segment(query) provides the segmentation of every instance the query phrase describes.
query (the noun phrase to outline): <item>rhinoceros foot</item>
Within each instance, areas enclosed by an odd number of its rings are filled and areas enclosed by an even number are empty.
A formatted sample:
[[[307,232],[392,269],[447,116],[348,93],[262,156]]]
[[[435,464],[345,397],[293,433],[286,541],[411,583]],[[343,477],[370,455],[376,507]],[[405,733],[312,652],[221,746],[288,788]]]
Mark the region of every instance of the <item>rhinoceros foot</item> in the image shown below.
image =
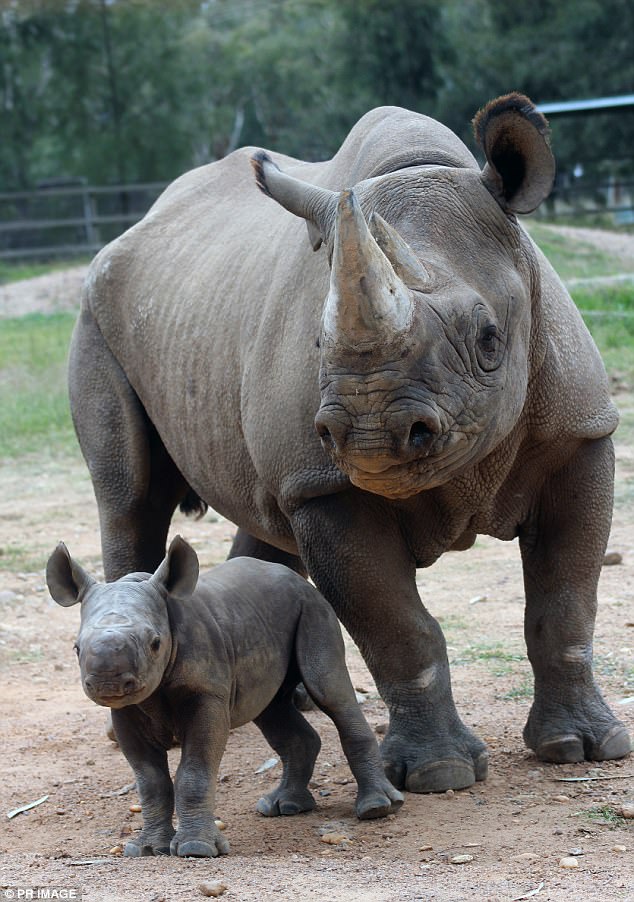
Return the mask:
[[[466,788],[478,781],[486,780],[488,765],[488,753],[485,745],[464,726],[445,738],[442,743],[438,740],[432,744],[421,739],[410,739],[391,727],[381,747],[386,775],[394,786],[418,793],[445,792],[450,789],[454,790]]]
[[[558,731],[552,719],[544,718],[540,720],[535,705],[531,711],[524,732],[525,743],[543,761],[557,763],[573,763],[585,760],[599,761],[623,758],[632,751],[632,744],[628,731],[622,723],[612,716],[605,705],[594,708],[598,715],[593,722],[585,710],[577,723],[570,717],[566,718]]]
[[[402,795],[386,778],[382,784],[366,791],[359,791],[356,802],[356,816],[361,820],[378,819],[397,812],[405,801]]]
[[[155,830],[151,831],[144,830],[138,835],[126,843],[124,850],[124,856],[129,857],[141,857],[157,855],[170,855],[170,843],[174,833],[174,828],[159,832]]]
[[[312,795],[306,788],[292,789],[288,787],[280,787],[260,799],[256,806],[256,810],[262,815],[267,817],[284,816],[290,816],[313,810],[316,804]]]
[[[206,830],[178,830],[171,841],[170,848],[171,855],[182,857],[216,857],[223,854],[228,854],[230,849],[229,844],[220,831],[215,826]]]

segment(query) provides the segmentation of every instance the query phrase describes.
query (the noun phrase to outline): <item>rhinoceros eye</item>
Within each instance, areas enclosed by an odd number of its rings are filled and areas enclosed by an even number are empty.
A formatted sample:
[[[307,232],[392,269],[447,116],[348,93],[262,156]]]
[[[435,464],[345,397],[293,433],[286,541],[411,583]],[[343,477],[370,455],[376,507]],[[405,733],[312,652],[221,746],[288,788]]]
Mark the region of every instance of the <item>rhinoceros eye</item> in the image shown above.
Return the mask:
[[[151,641],[150,646],[152,652],[156,653],[159,649],[161,644],[161,640],[159,636],[155,636]]]
[[[503,337],[498,327],[487,318],[480,316],[478,326],[478,333],[476,343],[476,355],[479,366],[485,371],[490,372],[496,369],[500,364],[502,359],[504,347]]]

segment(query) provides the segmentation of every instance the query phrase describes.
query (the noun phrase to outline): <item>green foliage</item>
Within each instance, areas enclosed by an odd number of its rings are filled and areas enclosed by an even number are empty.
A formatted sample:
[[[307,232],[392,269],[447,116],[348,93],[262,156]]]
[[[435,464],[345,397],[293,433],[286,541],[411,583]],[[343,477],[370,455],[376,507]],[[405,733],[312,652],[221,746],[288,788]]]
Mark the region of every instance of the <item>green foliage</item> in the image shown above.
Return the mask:
[[[469,137],[465,125],[474,110],[494,96],[513,90],[525,93],[537,103],[630,94],[634,83],[634,56],[631,51],[631,38],[634,28],[634,4],[621,0],[542,0],[518,5],[498,0],[452,0],[445,5],[448,39],[455,54],[446,69],[439,104],[443,120],[464,137]],[[633,173],[632,147],[634,139],[634,124],[629,110],[585,116],[555,118],[551,121],[552,137],[560,173],[570,172],[576,163],[583,162],[587,175],[594,177],[617,164],[623,173]]]
[[[54,446],[64,449],[74,447],[76,442],[70,417],[66,385],[66,362],[70,338],[75,318],[74,314],[58,314],[47,316],[36,314],[19,318],[0,320],[0,457],[15,457]]]
[[[396,104],[434,115],[471,142],[469,121],[480,106],[498,94],[520,89],[537,102],[630,93],[634,82],[634,60],[630,40],[634,27],[634,4],[616,0],[546,0],[518,6],[501,0],[214,0],[25,0],[2,4],[0,11],[0,105],[3,115],[3,140],[0,149],[0,191],[28,188],[45,179],[82,178],[97,184],[170,179],[190,167],[222,156],[239,145],[258,144],[310,160],[331,156],[352,124],[367,110],[380,104]],[[589,174],[607,168],[631,175],[634,123],[628,111],[552,121],[553,141],[562,174],[581,161]]]
[[[340,49],[341,54],[344,95],[348,97],[359,116],[375,105],[392,104],[429,113],[435,108],[435,100],[442,82],[439,70],[441,60],[446,60],[450,55],[442,17],[442,6],[433,0],[340,0],[338,6],[344,25],[344,41]]]
[[[0,53],[6,62],[0,69],[0,94],[5,97],[4,109],[7,132],[3,132],[3,151],[0,155],[0,181],[8,190],[31,186],[43,178],[80,177],[96,183],[127,182],[168,178],[191,165],[192,126],[191,99],[203,97],[203,85],[194,80],[199,73],[188,65],[187,28],[198,11],[199,3],[177,0],[162,4],[162,10],[149,0],[70,0],[66,2],[42,1],[9,5],[0,15]]]

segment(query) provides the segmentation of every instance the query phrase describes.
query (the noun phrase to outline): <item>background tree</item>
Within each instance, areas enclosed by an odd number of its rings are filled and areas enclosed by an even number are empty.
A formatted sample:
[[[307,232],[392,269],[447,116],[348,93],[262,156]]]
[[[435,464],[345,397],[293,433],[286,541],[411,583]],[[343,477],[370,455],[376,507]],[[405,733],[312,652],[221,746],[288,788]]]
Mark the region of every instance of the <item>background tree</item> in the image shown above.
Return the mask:
[[[495,95],[518,89],[540,102],[634,92],[634,4],[629,0],[541,0],[518,6],[501,0],[274,0],[5,0],[0,9],[0,191],[29,188],[47,179],[80,178],[99,184],[171,179],[188,168],[217,158],[244,144],[261,145],[311,160],[331,156],[353,123],[368,109],[381,104],[398,104],[438,117],[472,144],[469,121],[478,108]],[[634,114],[631,110],[589,118],[553,119],[551,127],[560,170],[582,162],[587,171],[633,172]]]
[[[464,137],[469,135],[465,124],[476,109],[493,96],[513,90],[523,91],[537,103],[609,96],[634,93],[634,4],[628,0],[536,0],[529,4],[510,4],[503,0],[453,0],[445,6],[445,25],[453,56],[443,72],[443,85],[438,96],[438,112],[445,122]],[[632,172],[634,168],[634,108],[592,116],[552,117],[553,142],[560,170],[570,170],[580,161],[594,175],[606,168]]]

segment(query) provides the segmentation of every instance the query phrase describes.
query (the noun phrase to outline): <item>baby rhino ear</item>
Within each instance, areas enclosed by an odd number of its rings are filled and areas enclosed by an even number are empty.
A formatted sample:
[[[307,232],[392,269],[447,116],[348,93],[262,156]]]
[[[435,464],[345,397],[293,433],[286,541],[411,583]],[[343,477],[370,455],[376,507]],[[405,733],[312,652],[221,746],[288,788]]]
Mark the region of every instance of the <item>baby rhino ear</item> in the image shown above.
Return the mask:
[[[46,569],[46,579],[50,594],[55,601],[62,606],[71,606],[80,601],[90,587],[95,584],[95,580],[86,573],[71,557],[64,543],[60,542],[48,561]]]
[[[195,551],[182,537],[176,536],[170,544],[167,555],[152,577],[151,582],[164,588],[168,594],[180,600],[185,600],[190,597],[196,586],[199,573],[199,562]]]

